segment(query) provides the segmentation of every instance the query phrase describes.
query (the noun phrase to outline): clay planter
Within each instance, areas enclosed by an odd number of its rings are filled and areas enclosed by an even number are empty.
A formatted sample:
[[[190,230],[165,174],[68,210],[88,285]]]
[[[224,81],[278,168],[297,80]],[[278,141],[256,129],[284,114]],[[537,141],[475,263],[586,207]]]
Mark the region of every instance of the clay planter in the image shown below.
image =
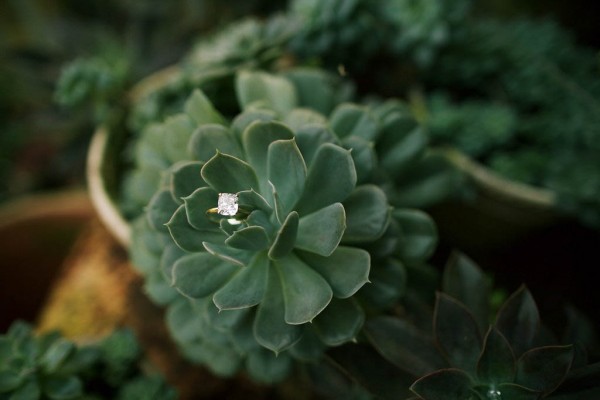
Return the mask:
[[[14,200],[0,207],[0,258],[1,262],[0,275],[0,332],[5,332],[11,322],[16,319],[35,320],[60,270],[61,265],[76,237],[93,215],[93,211],[86,192],[82,190],[67,191],[31,196]]]
[[[451,245],[471,254],[471,250],[476,252],[489,251],[508,248],[519,240],[561,222],[562,218],[556,207],[556,194],[549,190],[532,186],[504,178],[455,149],[445,149],[440,152],[449,160],[452,165],[465,174],[473,189],[473,194],[466,200],[454,200],[434,207],[429,211],[437,222],[441,237]]]

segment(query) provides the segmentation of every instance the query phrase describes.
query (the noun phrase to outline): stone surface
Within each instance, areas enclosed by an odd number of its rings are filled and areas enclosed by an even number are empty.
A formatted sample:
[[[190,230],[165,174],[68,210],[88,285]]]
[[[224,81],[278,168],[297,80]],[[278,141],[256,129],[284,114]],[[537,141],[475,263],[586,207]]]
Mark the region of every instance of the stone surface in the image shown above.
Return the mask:
[[[231,216],[235,215],[238,211],[238,198],[236,194],[226,193],[220,193],[218,199],[218,210],[217,212],[221,215],[227,216]]]

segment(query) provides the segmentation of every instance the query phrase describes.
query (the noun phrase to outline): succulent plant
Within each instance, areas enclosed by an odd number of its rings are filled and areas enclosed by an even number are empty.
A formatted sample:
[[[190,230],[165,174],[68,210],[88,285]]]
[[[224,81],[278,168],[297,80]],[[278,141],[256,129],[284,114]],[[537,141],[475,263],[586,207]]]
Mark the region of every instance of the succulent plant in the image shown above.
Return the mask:
[[[131,332],[124,330],[116,331],[98,343],[82,346],[78,346],[55,332],[36,336],[28,324],[16,321],[5,335],[0,335],[0,399],[56,399],[99,400],[103,399],[126,398],[152,399],[152,393],[160,393],[163,399],[176,399],[176,392],[166,385],[162,377],[155,375],[143,375],[138,365],[142,355],[140,347]],[[144,388],[137,382],[145,382]]]
[[[463,255],[456,254],[449,263],[442,277],[443,291],[436,294],[431,321],[422,320],[430,301],[423,298],[404,303],[404,307],[398,316],[376,316],[366,322],[364,344],[333,355],[335,362],[372,393],[385,398],[399,398],[447,400],[547,399],[593,399],[600,393],[599,364],[588,364],[586,349],[593,347],[588,334],[591,325],[571,311],[569,334],[560,340],[541,322],[539,312],[531,293],[523,286],[507,298],[500,307],[494,319],[490,303],[492,295],[489,279],[473,262]],[[321,369],[320,381],[334,379],[332,370]],[[388,380],[381,380],[377,375],[387,376]]]
[[[232,375],[245,362],[249,374],[258,381],[275,382],[288,375],[294,359],[317,360],[326,348],[356,339],[367,312],[388,308],[402,295],[406,264],[418,265],[430,255],[436,243],[436,230],[426,213],[402,208],[392,212],[384,192],[372,182],[379,169],[372,142],[379,134],[379,124],[367,107],[342,102],[349,90],[323,71],[299,68],[277,75],[242,70],[236,77],[236,93],[243,112],[230,121],[218,112],[202,92],[196,90],[185,104],[185,112],[145,129],[136,145],[137,167],[127,185],[138,188],[139,204],[148,203],[144,216],[135,222],[131,252],[133,262],[145,276],[147,293],[155,302],[168,306],[166,319],[172,335],[187,358],[206,365],[219,375]],[[233,206],[234,210],[218,215],[217,207]]]

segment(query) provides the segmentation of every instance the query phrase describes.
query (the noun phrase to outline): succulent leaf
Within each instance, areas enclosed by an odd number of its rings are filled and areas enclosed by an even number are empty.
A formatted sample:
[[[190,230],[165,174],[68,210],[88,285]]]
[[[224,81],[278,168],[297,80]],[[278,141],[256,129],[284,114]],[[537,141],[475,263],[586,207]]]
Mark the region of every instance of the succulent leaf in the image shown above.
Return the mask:
[[[69,377],[55,377],[47,379],[43,382],[43,391],[50,399],[59,400],[75,399],[82,395],[83,387],[81,380],[73,375]]]
[[[285,115],[295,107],[297,103],[297,95],[294,87],[287,79],[262,72],[241,71],[237,74],[236,81],[236,91],[239,102],[244,110],[260,101],[269,109],[275,110],[281,115]]]
[[[379,130],[377,122],[364,107],[346,103],[338,106],[333,112],[330,118],[330,128],[335,132],[338,137],[343,138],[350,136],[354,136],[359,137],[368,141],[375,139]]]
[[[172,237],[176,244],[182,249],[189,252],[200,252],[204,251],[203,241],[217,241],[222,240],[222,235],[216,228],[198,230],[189,224],[186,212],[185,205],[181,205],[173,215],[167,226]]]
[[[292,360],[289,356],[281,355],[277,356],[267,350],[259,349],[261,350],[250,353],[246,363],[246,367],[251,377],[257,382],[265,384],[272,384],[280,381],[287,377],[291,371],[293,365]]]
[[[307,172],[306,165],[302,156],[294,140],[280,140],[272,142],[268,147],[267,160],[267,175],[268,179],[274,186],[280,198],[282,205],[283,214],[286,215],[291,211],[303,193]]]
[[[197,299],[202,298],[213,293],[225,283],[235,272],[238,268],[215,257],[208,253],[204,252],[191,254],[180,258],[175,264],[173,268],[173,284],[180,292],[186,296]]]
[[[484,331],[489,324],[490,312],[489,297],[490,299],[490,284],[481,270],[467,257],[463,254],[456,252],[452,254],[444,271],[443,278],[443,291],[449,295],[457,299],[467,306],[476,319],[481,331]]]
[[[349,152],[335,145],[327,143],[319,147],[313,161],[309,167],[304,193],[295,210],[302,216],[305,215],[337,202],[342,202],[347,198],[354,188],[357,182],[357,178],[353,160]]]
[[[338,246],[343,236],[346,226],[345,222],[346,218],[346,214],[342,203],[334,203],[317,211],[302,217],[299,221],[296,243],[295,246],[299,249],[303,250],[324,256],[328,256],[332,254]]]
[[[216,257],[228,262],[241,266],[246,266],[251,260],[254,252],[233,248],[226,245],[213,243],[203,242],[204,249],[209,253]]]
[[[51,373],[55,372],[75,351],[75,347],[73,343],[69,341],[62,339],[64,340],[58,340],[53,343],[43,355],[40,360],[40,363],[42,367],[46,372]]]
[[[294,211],[289,214],[286,218],[276,235],[272,245],[268,253],[269,258],[276,260],[287,256],[293,249],[296,244],[297,232],[298,234],[299,218],[298,213]]]
[[[371,180],[378,163],[376,154],[372,142],[366,140],[357,136],[348,136],[341,141],[344,148],[350,149],[352,158],[354,162],[356,170],[358,183],[363,183]]]
[[[398,223],[400,230],[397,252],[398,251],[401,259],[407,262],[420,262],[424,261],[431,256],[437,244],[437,228],[431,217],[419,210],[405,209],[398,209],[393,212],[393,216]]]
[[[369,253],[364,250],[350,247],[338,246],[334,252],[328,256],[323,256],[310,252],[298,252],[299,257],[302,259],[322,276],[329,284],[333,291],[333,295],[338,298],[347,298],[355,294],[368,280],[371,262]]]
[[[223,193],[236,193],[244,190],[257,189],[259,188],[256,174],[250,165],[244,161],[230,155],[217,152],[218,153],[203,165],[201,172],[202,178],[214,189],[218,192]]]
[[[196,188],[205,184],[200,174],[202,168],[205,163],[199,162],[189,162],[183,161],[174,165],[168,172],[170,175],[170,187],[173,198],[178,204],[182,204],[182,198],[190,195]]]
[[[206,216],[206,210],[214,207],[218,200],[218,194],[212,189],[208,187],[202,187],[195,190],[188,196],[183,198],[185,207],[185,211],[189,225],[198,230],[204,230],[215,231],[215,224]]]
[[[165,126],[165,130],[169,132],[168,140],[165,140],[165,152],[168,159],[172,163],[182,160],[189,159],[187,148],[187,145],[192,134],[194,125],[190,117],[184,114],[177,115],[167,118],[164,124]]]
[[[333,294],[332,290],[326,280],[309,266],[292,253],[283,259],[279,260],[273,262],[276,269],[279,274],[282,284],[283,295],[285,300],[285,322],[289,324],[296,325],[307,323],[312,321],[331,301]]]
[[[302,327],[297,325],[292,325],[285,322],[286,307],[281,280],[277,272],[272,265],[269,269],[267,283],[267,289],[265,293],[264,299],[258,306],[253,329],[256,340],[263,346],[277,353],[291,346],[301,338],[302,334]]]
[[[395,139],[397,140],[394,145],[388,148],[381,158],[381,165],[388,171],[402,171],[406,169],[406,167],[421,157],[426,149],[428,142],[427,136],[423,131],[421,127],[416,127],[402,137]]]
[[[477,375],[480,380],[489,384],[498,384],[504,382],[511,382],[514,380],[516,359],[508,342],[504,336],[494,327],[490,327],[484,341],[483,350],[477,364]]]
[[[370,319],[366,324],[365,329],[366,334],[369,341],[379,353],[383,357],[401,369],[411,374],[418,376],[423,376],[441,368],[447,365],[446,361],[442,358],[436,350],[433,341],[416,328],[406,321],[391,317],[382,316]]]
[[[201,90],[195,90],[185,104],[184,109],[187,115],[188,115],[195,121],[197,125],[212,124],[219,124],[223,125],[225,123],[223,117],[214,107],[212,103]]]
[[[338,300],[340,299],[333,299],[327,308],[314,319],[314,328],[321,341],[328,346],[337,346],[350,341],[355,340],[365,320],[365,314],[361,307],[352,299]]]
[[[411,390],[425,400],[462,400],[471,398],[471,389],[472,382],[470,377],[464,372],[458,369],[443,369],[432,373],[423,377],[418,380],[411,386]]]
[[[318,124],[309,124],[296,129],[295,132],[295,140],[300,150],[307,165],[311,165],[317,152],[323,144],[330,143],[340,145],[340,141],[329,128],[324,125]]]
[[[526,351],[531,348],[540,326],[540,318],[538,310],[534,300],[531,294],[525,287],[521,287],[508,298],[498,313],[496,321],[496,326],[500,332],[504,335],[511,345],[516,356],[519,357]]]
[[[481,399],[488,400],[504,399],[517,400],[536,400],[540,398],[540,392],[532,390],[522,386],[512,383],[501,383],[501,384],[489,386],[487,385],[477,386],[473,388],[473,391],[479,395]]]
[[[155,230],[164,231],[169,231],[165,225],[170,219],[179,206],[179,204],[174,201],[170,190],[161,190],[154,195],[147,207],[148,222]]]
[[[387,228],[391,215],[391,209],[388,205],[387,198],[384,193],[379,187],[370,184],[357,187],[343,203],[346,214],[346,222],[347,226],[342,239],[343,243],[371,242],[381,237]]]
[[[225,240],[225,244],[237,249],[253,251],[260,251],[269,248],[270,242],[265,229],[259,226],[249,226],[235,231],[229,238]]]
[[[24,377],[17,372],[8,370],[3,370],[5,371],[0,371],[0,393],[4,393],[9,392],[19,387],[23,383]],[[2,359],[6,360],[9,358],[4,358]]]
[[[242,268],[214,294],[213,301],[219,310],[229,310],[247,308],[260,303],[264,297],[266,289],[269,265],[269,260],[263,253],[259,253],[253,261],[246,267]]]
[[[482,342],[479,330],[473,316],[465,306],[456,300],[440,292],[437,297],[436,306],[434,313],[434,326],[435,338],[443,353],[447,358],[452,366],[473,373],[482,348]]]
[[[217,151],[226,154],[236,157],[241,157],[241,150],[232,133],[227,128],[222,125],[214,124],[206,124],[198,127],[193,133],[189,141],[185,145],[191,157],[197,160],[207,161],[214,156]]]
[[[573,346],[546,346],[532,349],[524,353],[518,361],[517,365],[516,382],[519,384],[537,391],[541,392],[546,395],[554,391],[563,381],[570,370],[573,358]]]

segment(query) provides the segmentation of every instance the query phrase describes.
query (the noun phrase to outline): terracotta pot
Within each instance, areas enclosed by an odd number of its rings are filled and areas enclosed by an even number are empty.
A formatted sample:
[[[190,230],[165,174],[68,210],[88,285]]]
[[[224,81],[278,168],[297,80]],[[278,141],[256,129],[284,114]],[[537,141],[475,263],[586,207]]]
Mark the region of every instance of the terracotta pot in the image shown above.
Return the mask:
[[[60,269],[62,263],[78,234],[93,215],[93,209],[86,192],[82,190],[67,191],[30,196],[14,200],[0,207],[0,258],[1,262],[0,275],[0,332],[4,332],[14,319],[35,320]]]

